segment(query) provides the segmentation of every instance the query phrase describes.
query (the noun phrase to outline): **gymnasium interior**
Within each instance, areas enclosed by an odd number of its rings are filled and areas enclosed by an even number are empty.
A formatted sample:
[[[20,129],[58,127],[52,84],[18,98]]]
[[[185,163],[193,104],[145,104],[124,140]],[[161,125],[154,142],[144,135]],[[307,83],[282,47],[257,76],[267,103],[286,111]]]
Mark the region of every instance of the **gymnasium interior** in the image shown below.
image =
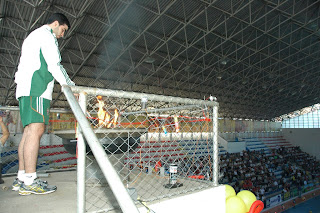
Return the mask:
[[[0,212],[66,212],[141,212],[226,212],[228,208],[225,186],[231,186],[236,194],[244,190],[249,191],[264,204],[263,213],[278,213],[319,212],[320,176],[320,0],[68,0],[0,0],[0,114],[11,133],[1,152],[1,175],[5,183],[0,184]],[[58,42],[61,55],[61,63],[76,86],[63,86],[55,82],[50,109],[50,120],[41,139],[37,165],[38,177],[59,187],[55,193],[44,195],[21,196],[10,189],[18,170],[18,147],[23,131],[16,91],[15,75],[19,62],[23,41],[32,31],[46,24],[48,17],[57,12],[65,14],[72,26]],[[234,213],[250,212],[238,210]]]

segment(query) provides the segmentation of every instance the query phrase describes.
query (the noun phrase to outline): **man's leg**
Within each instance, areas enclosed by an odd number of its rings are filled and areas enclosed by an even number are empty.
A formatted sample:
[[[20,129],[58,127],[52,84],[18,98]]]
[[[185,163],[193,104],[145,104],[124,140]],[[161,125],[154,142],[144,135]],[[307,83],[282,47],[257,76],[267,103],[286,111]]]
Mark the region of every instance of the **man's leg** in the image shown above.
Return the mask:
[[[35,172],[38,152],[39,150],[40,140],[45,130],[45,124],[48,124],[49,118],[48,110],[50,106],[50,101],[39,97],[24,96],[19,98],[19,104],[21,120],[24,127],[24,132],[18,148],[19,164],[19,168],[18,177],[19,179],[19,172]]]
[[[24,126],[25,127],[23,136],[20,144],[19,145],[19,171],[24,171],[23,182],[20,183],[19,192],[20,195],[38,194],[47,194],[56,191],[57,187],[55,186],[49,186],[47,182],[37,179],[36,168],[40,144],[40,140],[45,130],[45,125],[47,125],[49,120],[49,114],[50,100],[45,99],[40,97],[28,97],[24,96],[19,98],[19,103],[21,119]]]
[[[24,165],[23,153],[25,140],[27,135],[28,129],[29,129],[27,125],[24,129],[24,134],[23,132],[22,138],[19,144],[18,150],[19,166],[19,171],[25,170]]]
[[[27,136],[28,130],[29,129],[27,125],[24,129],[24,131],[20,142],[18,148],[18,161],[19,167],[17,177],[14,181],[12,185],[12,190],[14,191],[18,191],[21,185],[24,180],[25,171],[24,162],[23,154],[24,146],[25,141]]]
[[[24,162],[24,166],[25,172],[23,180],[26,185],[31,185],[37,177],[36,170],[39,148],[40,144],[40,140],[44,132],[45,128],[45,127],[44,123],[32,123],[27,126],[27,128],[25,134],[26,134],[22,149],[23,149],[23,155],[22,157]]]
[[[21,185],[19,189],[19,195],[42,194],[46,194],[51,193],[57,190],[57,186],[49,186],[47,182],[37,179],[36,170],[37,161],[39,152],[40,140],[45,130],[45,123],[32,123],[27,126],[25,140],[22,142],[24,143],[22,148],[23,152],[24,169],[25,169],[24,181]]]
[[[36,172],[36,168],[38,155],[40,143],[40,140],[45,130],[45,124],[43,123],[32,123],[27,126],[28,130],[26,136],[23,146],[23,155],[24,167],[25,173],[32,173]]]
[[[19,99],[19,103],[20,115],[22,123],[24,127],[24,129],[23,134],[18,147],[18,163],[19,167],[17,177],[14,181],[12,185],[12,190],[14,191],[18,191],[21,185],[24,180],[25,169],[24,164],[24,156],[23,158],[24,152],[24,145],[28,132],[29,128],[28,125],[32,122],[31,118],[36,117],[32,113],[34,112],[30,106],[32,106],[31,101],[31,97],[20,97]]]
[[[19,144],[18,150],[19,164],[19,168],[17,178],[14,182],[12,186],[12,190],[15,191],[19,190],[20,186],[23,181],[25,181],[25,173],[35,173],[36,171],[37,160],[40,142],[41,136],[43,135],[45,128],[45,124],[43,123],[31,123],[24,128],[24,132],[22,136],[22,138]],[[36,174],[33,174],[33,176],[31,175],[29,182],[32,182],[35,177],[36,179]]]

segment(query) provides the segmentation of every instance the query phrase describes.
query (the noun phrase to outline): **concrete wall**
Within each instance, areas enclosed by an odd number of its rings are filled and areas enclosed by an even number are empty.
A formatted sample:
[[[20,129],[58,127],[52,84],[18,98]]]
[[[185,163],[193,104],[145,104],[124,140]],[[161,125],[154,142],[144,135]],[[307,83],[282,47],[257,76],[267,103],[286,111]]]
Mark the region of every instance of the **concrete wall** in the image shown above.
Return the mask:
[[[227,141],[219,135],[218,136],[218,141],[219,145],[223,146],[226,151],[228,148],[228,141]]]
[[[229,153],[236,153],[241,152],[245,150],[246,150],[246,142],[228,142],[228,146],[227,151]]]
[[[296,146],[300,146],[302,150],[302,151],[306,152],[320,160],[320,128],[316,129],[316,128],[288,128],[282,130],[283,135],[286,140],[287,140],[292,144]]]
[[[235,141],[236,139],[243,138],[248,138],[265,137],[275,137],[282,136],[282,132],[278,131],[258,131],[254,132],[219,132],[219,135],[223,138],[228,141]]]

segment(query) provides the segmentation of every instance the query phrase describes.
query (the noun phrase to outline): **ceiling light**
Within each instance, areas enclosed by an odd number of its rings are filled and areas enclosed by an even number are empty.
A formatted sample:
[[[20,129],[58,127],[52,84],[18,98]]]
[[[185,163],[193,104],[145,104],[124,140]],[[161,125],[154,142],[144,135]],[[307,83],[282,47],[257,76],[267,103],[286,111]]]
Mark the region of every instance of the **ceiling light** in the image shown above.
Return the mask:
[[[146,57],[144,60],[144,62],[149,63],[150,63],[150,64],[155,62],[155,58],[154,58],[150,56]]]
[[[222,59],[220,62],[220,64],[225,65],[227,64],[227,60],[226,59]]]
[[[263,89],[267,89],[267,84],[263,84],[262,87]]]
[[[185,65],[187,66],[183,69],[186,71],[191,71],[192,69],[193,68],[189,65]]]
[[[222,57],[220,61],[220,64],[225,65],[226,65],[229,60],[225,57]]]

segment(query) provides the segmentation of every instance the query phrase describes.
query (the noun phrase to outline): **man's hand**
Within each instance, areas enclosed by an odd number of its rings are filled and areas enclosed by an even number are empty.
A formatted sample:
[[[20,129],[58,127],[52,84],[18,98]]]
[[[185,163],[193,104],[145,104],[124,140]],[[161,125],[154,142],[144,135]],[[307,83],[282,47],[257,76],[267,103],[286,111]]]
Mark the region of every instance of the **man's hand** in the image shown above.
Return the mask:
[[[75,96],[76,100],[79,100],[79,93],[74,93],[74,98]]]

